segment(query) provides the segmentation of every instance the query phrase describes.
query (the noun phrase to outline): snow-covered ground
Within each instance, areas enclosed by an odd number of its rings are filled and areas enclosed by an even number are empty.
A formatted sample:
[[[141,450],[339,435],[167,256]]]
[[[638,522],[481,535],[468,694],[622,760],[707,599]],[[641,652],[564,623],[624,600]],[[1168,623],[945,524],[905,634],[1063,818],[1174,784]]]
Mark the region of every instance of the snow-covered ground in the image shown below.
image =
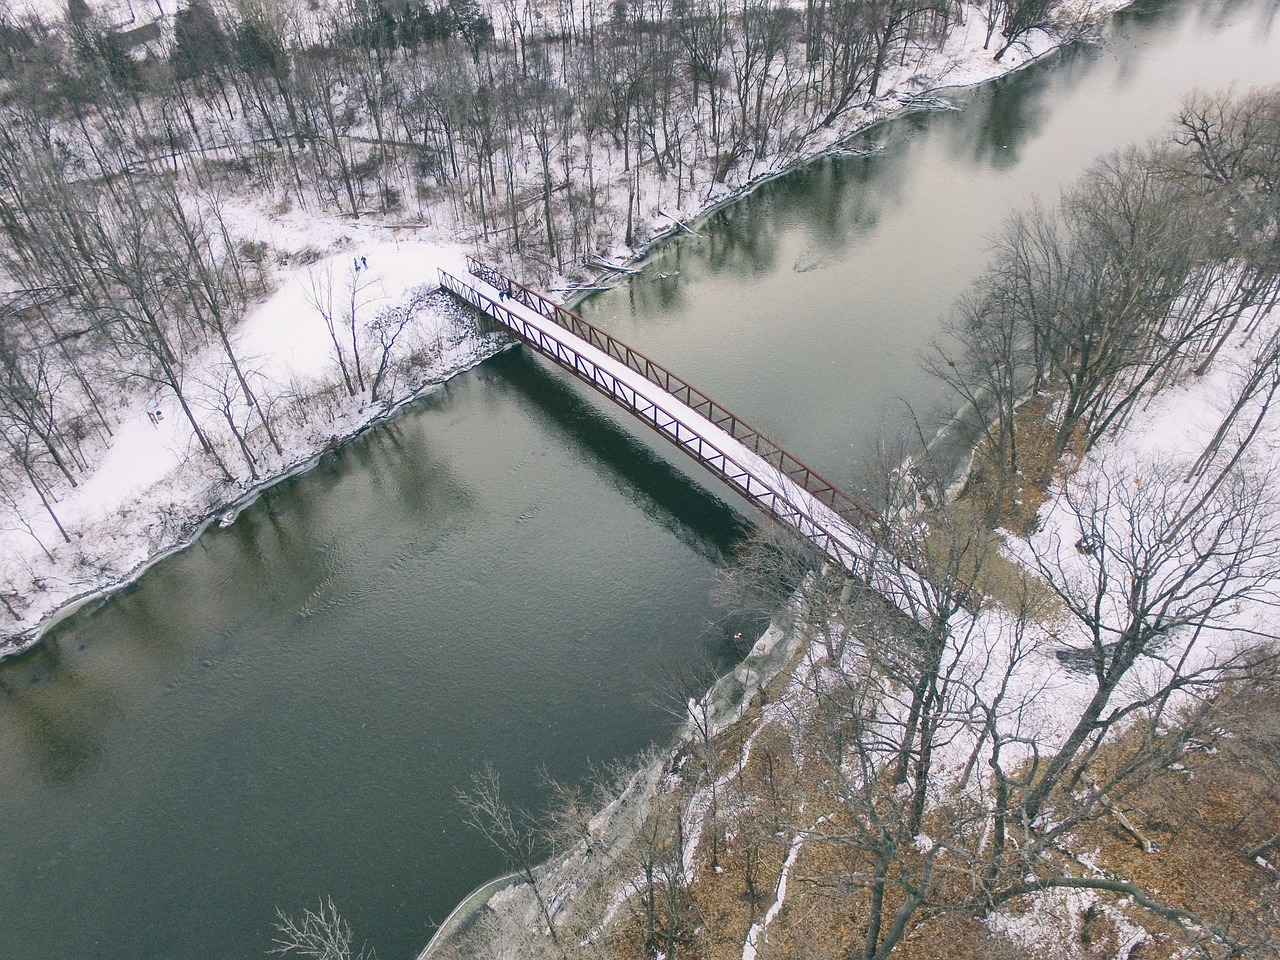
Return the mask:
[[[1002,36],[997,32],[988,49],[984,49],[987,27],[981,3],[965,3],[963,17],[937,49],[919,49],[918,58],[887,64],[877,98],[850,106],[831,124],[817,127],[810,123],[790,148],[773,147],[769,156],[732,168],[721,182],[710,177],[710,170],[698,170],[701,177],[696,188],[680,191],[648,165],[633,171],[648,230],[637,228],[640,238],[634,250],[621,243],[621,231],[603,261],[621,265],[645,250],[647,244],[679,234],[686,226],[757,187],[824,154],[840,151],[851,137],[884,120],[919,110],[948,108],[947,92],[987,82],[1027,67],[1060,48],[1062,40],[1041,30],[1033,30],[1007,51],[999,63],[992,59]],[[1076,25],[1095,24],[1130,4],[1133,0],[1067,0],[1060,8]],[[607,174],[599,180],[625,183],[629,178],[622,168],[622,154],[594,160]],[[551,282],[558,289],[571,281],[559,276]]]
[[[1210,444],[1257,362],[1260,347],[1272,342],[1280,325],[1280,309],[1234,332],[1209,369],[1146,397],[1124,428],[1100,442],[1055,490],[1040,512],[1036,532],[1029,537],[1007,536],[1007,556],[1029,568],[1056,573],[1064,587],[1075,583],[1084,598],[1103,584],[1098,609],[1117,633],[1125,625],[1132,584],[1120,559],[1133,540],[1149,547],[1156,560],[1147,570],[1153,587],[1177,582],[1180,606],[1208,603],[1205,621],[1170,630],[1139,659],[1108,705],[1119,713],[1168,686],[1173,675],[1214,678],[1215,671],[1245,649],[1277,637],[1276,604],[1280,596],[1280,504],[1265,487],[1280,464],[1280,417],[1268,416],[1261,398],[1244,405],[1221,453],[1204,476],[1193,476],[1193,466]],[[1093,637],[1080,620],[1054,614],[1024,619],[992,603],[972,616],[963,612],[953,619],[947,671],[952,686],[946,719],[938,735],[932,775],[936,797],[950,797],[957,788],[970,792],[980,805],[989,802],[986,774],[992,722],[1003,741],[1000,763],[1009,772],[1036,753],[1043,760],[1062,744],[1098,687],[1092,671],[1068,668],[1058,654],[1090,648]],[[706,834],[717,798],[724,803],[767,727],[781,728],[792,741],[792,756],[806,755],[804,721],[813,706],[814,691],[860,671],[869,639],[838,624],[811,641],[779,691],[774,688],[720,772],[704,771],[682,807],[680,873],[685,883],[694,884],[707,865]],[[1090,891],[1050,889],[988,916],[990,932],[1046,959],[1075,955],[1054,945],[1074,940],[1086,914],[1101,914],[1111,924],[1120,958],[1151,936],[1117,905]],[[1231,460],[1233,444],[1258,424],[1246,454],[1232,470],[1262,486],[1233,488],[1242,520],[1213,541],[1213,552],[1183,527],[1170,533],[1172,518],[1203,499],[1212,505],[1211,478]],[[743,960],[754,960],[786,904],[790,879],[819,821],[792,834],[772,902],[761,920],[751,925],[742,944]],[[547,872],[555,904],[568,904],[600,866],[580,852]],[[908,691],[886,681],[876,722],[885,725],[883,743],[892,744],[906,724]],[[612,883],[600,928],[618,918],[648,880],[635,870]],[[690,703],[689,741],[697,742],[719,727],[719,703],[711,696]],[[1106,543],[1117,559],[1110,581],[1098,580],[1098,550],[1080,546],[1084,527],[1110,530]],[[1217,600],[1234,592],[1213,578],[1214,554],[1228,555],[1239,545],[1249,549],[1226,564],[1238,585],[1253,586],[1226,604]],[[1108,877],[1086,853],[1077,853],[1075,867],[1085,876]],[[1194,690],[1175,691],[1161,710],[1171,719]],[[915,841],[923,852],[950,841],[920,834]],[[1204,512],[1211,529],[1225,514],[1212,506]],[[1071,856],[1070,837],[1063,837],[1057,853]],[[671,774],[664,789],[677,794],[679,777]],[[1200,579],[1179,580],[1187,570],[1200,572]],[[658,766],[666,772],[678,765],[665,758]],[[614,863],[625,869],[626,860],[611,853]]]
[[[192,541],[210,520],[227,522],[264,487],[309,466],[320,454],[434,385],[486,358],[506,344],[500,337],[479,335],[463,310],[439,296],[416,312],[408,335],[424,346],[429,362],[401,390],[372,403],[367,393],[351,398],[325,388],[334,382],[334,360],[327,326],[313,303],[315,288],[331,282],[339,289],[359,276],[361,322],[390,306],[404,303],[436,277],[438,268],[464,269],[464,254],[460,247],[411,239],[396,241],[374,236],[362,245],[341,238],[333,242],[342,249],[288,274],[275,293],[249,313],[237,333],[238,354],[255,373],[258,393],[299,408],[278,418],[283,452],[261,466],[258,480],[243,474],[231,484],[214,484],[208,472],[192,466],[197,447],[191,426],[172,397],[139,396],[128,409],[120,410],[109,446],[76,488],[62,489],[54,510],[72,540],[65,544],[51,518],[36,501],[25,503],[23,519],[0,532],[0,573],[17,590],[29,583],[28,594],[10,604],[26,603],[21,615],[5,625],[14,638],[1,652],[14,652],[33,642],[44,628],[80,602],[129,581],[158,558]],[[356,255],[368,264],[357,273],[353,267]],[[198,385],[191,391],[198,406],[202,395]],[[318,389],[325,395],[318,401],[309,396]]]
[[[355,257],[369,263],[359,276],[362,318],[407,302],[425,285],[434,286],[439,267],[461,274],[464,250],[455,240],[457,225],[444,206],[421,226],[392,226],[368,217],[356,220],[267,206],[269,199],[224,199],[222,212],[239,240],[264,243],[281,261],[275,272],[276,293],[250,311],[237,334],[237,350],[259,378],[257,389],[272,404],[309,396],[296,415],[280,418],[283,454],[262,465],[258,479],[243,474],[231,484],[218,484],[194,465],[195,436],[172,399],[141,393],[118,410],[111,440],[76,488],[55,487],[55,512],[71,538],[67,544],[34,493],[19,503],[0,533],[0,588],[7,605],[0,613],[0,656],[27,648],[56,619],[80,601],[126,583],[157,558],[191,541],[209,520],[234,516],[226,508],[251,498],[255,489],[305,467],[327,448],[358,431],[418,391],[476,363],[502,346],[469,330],[463,317],[437,301],[416,312],[412,332],[420,343],[436,342],[435,359],[389,402],[369,403],[367,395],[344,401],[329,392],[317,417],[315,396],[335,381],[336,371],[328,332],[313,302],[317,285],[352,283]],[[968,8],[965,24],[954,31],[941,49],[885,75],[883,97],[849,111],[840,122],[807,139],[801,155],[778,155],[719,184],[709,180],[686,194],[684,205],[663,204],[662,184],[653,178],[646,237],[652,239],[674,232],[672,217],[688,222],[812,156],[833,148],[855,131],[897,113],[918,108],[920,100],[946,87],[978,83],[1018,68],[1052,50],[1055,39],[1038,32],[996,64],[982,47],[986,26],[976,7]],[[214,382],[221,359],[211,350],[202,370],[199,358],[192,366],[191,380]],[[11,4],[11,12],[61,13],[29,0]],[[117,4],[111,16],[141,16],[142,2]],[[617,241],[608,251],[619,262],[637,254]],[[1092,7],[1099,14],[1124,6],[1123,0],[1103,0]]]

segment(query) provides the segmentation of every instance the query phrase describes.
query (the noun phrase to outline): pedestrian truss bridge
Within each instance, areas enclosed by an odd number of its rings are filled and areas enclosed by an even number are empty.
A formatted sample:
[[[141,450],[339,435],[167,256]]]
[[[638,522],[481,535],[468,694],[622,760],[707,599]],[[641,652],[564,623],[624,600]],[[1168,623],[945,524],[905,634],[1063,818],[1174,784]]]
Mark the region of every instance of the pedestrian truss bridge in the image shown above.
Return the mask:
[[[882,594],[908,616],[929,625],[929,585],[903,562],[896,560],[868,533],[879,520],[877,514],[684,380],[571,311],[474,258],[468,257],[468,276],[463,280],[441,269],[442,287],[500,324],[512,334],[636,416],[786,528],[813,545],[825,557]]]

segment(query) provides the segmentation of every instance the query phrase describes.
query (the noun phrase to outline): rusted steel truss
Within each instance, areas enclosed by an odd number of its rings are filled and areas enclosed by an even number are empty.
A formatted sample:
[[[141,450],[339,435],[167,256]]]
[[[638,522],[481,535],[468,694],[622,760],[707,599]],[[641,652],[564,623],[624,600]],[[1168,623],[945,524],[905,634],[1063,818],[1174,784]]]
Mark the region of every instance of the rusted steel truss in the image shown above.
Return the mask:
[[[475,276],[615,359],[682,402],[738,441],[851,524],[864,528],[878,520],[877,513],[848,494],[734,414],[678,376],[569,310],[469,255],[468,270]]]
[[[661,406],[661,402],[639,391],[635,382],[601,364],[574,345],[587,337],[551,316],[553,304],[519,285],[501,283],[498,301],[444,271],[440,271],[442,285],[460,299],[496,319],[518,337],[635,415],[731,486],[770,516],[807,540],[823,554],[869,584],[886,578],[884,572],[875,570],[880,550],[872,539],[815,494],[805,495],[802,479],[809,479],[818,489],[856,503],[799,462],[680,380],[671,395],[750,451],[746,438],[756,439],[764,450],[776,453],[773,461],[758,452],[756,464],[743,462],[741,449],[735,453]],[[663,392],[666,388],[665,370],[568,311],[560,311],[600,338],[607,338],[610,356]],[[537,325],[502,302],[505,294],[566,331],[558,333]],[[901,585],[884,583],[879,588],[908,614],[919,618],[919,604],[902,594]],[[703,399],[701,410],[694,408],[683,397],[690,394]],[[492,277],[506,281],[495,272],[475,275],[493,287]],[[865,521],[870,511],[859,504],[854,516]],[[719,422],[709,420],[707,409],[716,411]]]

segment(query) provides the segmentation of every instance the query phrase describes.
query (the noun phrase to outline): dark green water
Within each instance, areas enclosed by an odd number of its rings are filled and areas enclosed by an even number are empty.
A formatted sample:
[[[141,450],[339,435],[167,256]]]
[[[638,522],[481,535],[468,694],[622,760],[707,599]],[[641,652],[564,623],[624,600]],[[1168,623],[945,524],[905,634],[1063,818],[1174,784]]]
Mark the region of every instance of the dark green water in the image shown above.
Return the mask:
[[[0,664],[0,958],[29,960],[261,958],[277,905],[292,912],[328,894],[385,960],[411,959],[453,904],[502,864],[464,824],[455,794],[485,757],[497,765],[514,800],[538,800],[537,768],[566,781],[667,735],[675,722],[661,702],[679,665],[726,665],[741,652],[707,595],[718,560],[739,538],[746,522],[690,464],[572,381],[517,351],[493,360],[286,485],[101,608],[81,614],[28,656]],[[1272,0],[1151,4],[1121,17],[1102,48],[1082,50],[971,94],[965,112],[916,116],[875,131],[876,156],[821,161],[767,187],[657,254],[625,289],[591,300],[583,310],[756,423],[822,471],[856,487],[869,437],[908,402],[925,410],[939,398],[915,359],[950,303],[983,267],[986,241],[1011,209],[1056,193],[1098,155],[1155,133],[1190,88],[1280,82],[1280,49]]]

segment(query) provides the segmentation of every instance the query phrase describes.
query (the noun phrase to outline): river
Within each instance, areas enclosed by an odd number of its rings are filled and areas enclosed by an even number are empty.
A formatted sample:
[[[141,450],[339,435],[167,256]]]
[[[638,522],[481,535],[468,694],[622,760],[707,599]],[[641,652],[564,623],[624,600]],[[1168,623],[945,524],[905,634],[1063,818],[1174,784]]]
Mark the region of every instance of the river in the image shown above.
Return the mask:
[[[725,619],[709,600],[716,568],[750,525],[744,507],[624,415],[521,350],[491,360],[267,494],[226,530],[215,530],[111,600],[74,616],[33,652],[0,664],[0,957],[28,960],[260,958],[269,946],[275,907],[294,912],[328,895],[385,960],[412,958],[456,901],[502,866],[464,821],[455,795],[485,759],[494,763],[513,802],[539,802],[541,774],[576,783],[592,769],[670,735],[684,676],[725,669],[751,639],[751,623]],[[867,440],[910,405],[926,413],[940,397],[917,363],[949,305],[983,267],[988,238],[1012,209],[1055,195],[1100,154],[1156,133],[1190,88],[1280,82],[1275,0],[1205,3],[1143,3],[1117,18],[1102,46],[1078,49],[979,90],[957,94],[964,111],[920,114],[879,127],[854,146],[876,147],[868,156],[823,159],[761,189],[655,253],[631,282],[582,306],[589,317],[666,364],[856,492],[868,459]]]

